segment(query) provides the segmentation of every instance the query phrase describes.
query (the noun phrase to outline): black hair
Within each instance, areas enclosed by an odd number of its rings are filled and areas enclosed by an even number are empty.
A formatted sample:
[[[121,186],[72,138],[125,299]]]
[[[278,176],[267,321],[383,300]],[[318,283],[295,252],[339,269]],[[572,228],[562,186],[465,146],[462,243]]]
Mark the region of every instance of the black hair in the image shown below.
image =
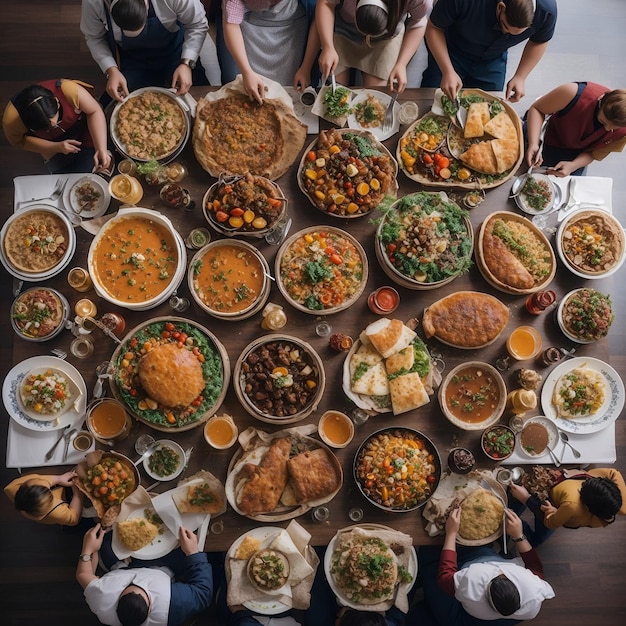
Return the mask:
[[[606,477],[592,477],[586,479],[581,486],[580,493],[581,500],[592,514],[607,522],[611,523],[622,506],[622,497],[618,485],[612,480]]]
[[[46,131],[52,129],[52,125],[51,120],[58,112],[61,117],[62,111],[59,101],[50,90],[39,85],[31,85],[20,92],[16,97],[14,101],[14,105],[19,115],[26,127],[32,131]]]
[[[352,609],[348,609],[342,615],[338,623],[339,626],[386,626],[386,620],[382,614],[366,611],[360,611]]]
[[[147,620],[149,609],[147,602],[140,594],[133,592],[128,592],[121,596],[118,601],[116,612],[120,621],[123,626],[139,626]]]
[[[534,13],[535,13],[533,0],[502,0],[506,6],[505,13],[508,24],[512,27],[526,29],[531,25],[534,19]]]
[[[511,615],[520,608],[520,597],[518,587],[502,573],[491,580],[488,591],[490,595],[493,606],[497,612],[504,616]]]
[[[408,0],[403,0],[396,2],[392,2],[386,1],[387,13],[381,7],[370,5],[359,7],[357,2],[355,19],[358,30],[362,33],[371,38],[392,38],[400,21],[407,12],[407,8]]]
[[[122,30],[135,31],[142,29],[146,23],[147,15],[147,9],[145,0],[120,0],[114,4],[111,10],[111,16],[115,22]]]
[[[31,481],[27,481],[20,486],[15,495],[14,501],[16,509],[34,516],[41,514],[52,505],[53,497],[51,490],[44,485],[38,484],[32,484]]]

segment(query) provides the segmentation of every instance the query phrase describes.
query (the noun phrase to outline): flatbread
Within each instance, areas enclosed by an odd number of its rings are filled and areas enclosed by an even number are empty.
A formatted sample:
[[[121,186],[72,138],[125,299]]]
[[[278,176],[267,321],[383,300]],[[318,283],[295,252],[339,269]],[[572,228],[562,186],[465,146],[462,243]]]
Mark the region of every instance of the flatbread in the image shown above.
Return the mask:
[[[393,414],[397,415],[412,410],[429,403],[429,396],[425,389],[421,379],[417,371],[395,377],[389,381],[389,385]]]
[[[180,494],[180,490],[174,491],[172,497],[177,509],[181,514],[188,513],[206,513],[215,514],[220,513],[224,510],[225,496],[224,487],[218,479],[213,476],[214,480],[205,480],[199,483],[195,483],[188,486],[186,492]]]
[[[489,103],[483,102],[470,104],[464,129],[464,137],[469,138],[482,137],[484,134],[484,125],[490,120]]]
[[[502,525],[502,521],[504,510],[503,504],[492,492],[482,488],[478,488],[469,495],[460,505],[461,513],[459,531],[459,535],[468,540],[479,540],[490,536],[497,532]]]
[[[460,155],[460,160],[473,169],[482,173],[489,174],[497,174],[497,163],[495,155],[491,145],[492,141],[484,141],[471,145],[465,152]]]
[[[148,520],[142,517],[138,517],[123,521],[117,523],[117,534],[122,544],[130,550],[135,551],[139,550],[149,544],[153,539],[157,537],[159,530],[157,526]]]
[[[354,354],[351,359],[350,365],[351,385],[351,389],[354,393],[373,396],[381,396],[389,394],[389,386],[386,371],[382,361],[372,365],[362,365],[361,368],[368,367],[357,379],[355,376],[357,369],[362,362],[357,359],[353,359],[358,355]]]
[[[489,232],[485,232],[482,241],[482,259],[490,273],[500,282],[511,287],[518,289],[528,289],[533,287],[535,282],[533,277],[519,260],[508,248],[501,238],[493,235]]]
[[[491,142],[491,147],[496,159],[496,169],[498,173],[502,173],[512,167],[516,162],[519,152],[517,140],[513,139],[496,139]]]
[[[365,330],[366,335],[376,350],[381,354],[383,358],[387,358],[405,348],[415,339],[416,333],[403,324],[400,320],[390,320],[386,318],[382,318],[369,325]]]
[[[513,122],[510,117],[505,111],[501,111],[484,125],[484,131],[495,138],[504,140],[518,142],[517,131]]]
[[[390,375],[394,374],[403,370],[408,371],[412,368],[415,361],[415,351],[413,345],[411,345],[406,348],[389,357],[385,361],[385,366],[387,374]]]
[[[294,490],[296,502],[300,504],[326,497],[339,488],[341,483],[341,477],[336,462],[324,448],[305,451],[289,459],[287,466],[290,481]]]

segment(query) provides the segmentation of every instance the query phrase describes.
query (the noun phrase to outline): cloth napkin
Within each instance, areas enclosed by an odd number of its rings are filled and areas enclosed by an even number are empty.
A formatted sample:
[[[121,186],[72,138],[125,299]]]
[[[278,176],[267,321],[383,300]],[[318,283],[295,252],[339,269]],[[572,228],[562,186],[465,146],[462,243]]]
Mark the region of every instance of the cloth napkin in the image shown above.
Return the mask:
[[[303,105],[300,100],[301,93],[291,86],[285,86],[284,89],[290,96],[292,100],[295,115],[299,120],[301,122],[307,126],[307,134],[319,134],[319,117],[312,112],[312,107]]]
[[[261,544],[260,549],[271,547],[283,552],[289,559],[291,572],[288,584],[283,587],[280,594],[270,596],[262,593],[253,586],[247,575],[248,559],[235,559],[235,551],[226,557],[225,569],[228,583],[227,603],[233,612],[244,607],[245,603],[253,601],[266,601],[270,600],[281,603],[288,607],[303,610],[307,609],[310,604],[310,592],[319,560],[315,552],[309,544],[311,535],[296,521],[292,520],[285,530],[271,532]]]
[[[562,199],[568,198],[566,205],[560,207],[556,221],[561,222],[570,211],[585,208],[597,208],[612,213],[612,179],[603,177],[580,176],[570,177],[556,177],[549,174],[548,179],[560,189]]]

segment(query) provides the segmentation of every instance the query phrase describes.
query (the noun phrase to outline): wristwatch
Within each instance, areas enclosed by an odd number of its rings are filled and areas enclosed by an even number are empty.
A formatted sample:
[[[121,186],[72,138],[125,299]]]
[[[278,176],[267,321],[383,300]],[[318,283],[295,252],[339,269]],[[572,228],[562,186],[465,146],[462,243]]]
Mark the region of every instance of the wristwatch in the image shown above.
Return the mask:
[[[83,562],[87,562],[92,561],[92,554],[82,554],[79,556],[79,560]]]
[[[516,538],[512,538],[513,541],[517,543],[520,542],[527,540],[527,538],[524,533],[520,537]]]
[[[196,61],[186,58],[181,58],[180,64],[182,64],[186,65],[191,69],[193,70],[196,66]]]

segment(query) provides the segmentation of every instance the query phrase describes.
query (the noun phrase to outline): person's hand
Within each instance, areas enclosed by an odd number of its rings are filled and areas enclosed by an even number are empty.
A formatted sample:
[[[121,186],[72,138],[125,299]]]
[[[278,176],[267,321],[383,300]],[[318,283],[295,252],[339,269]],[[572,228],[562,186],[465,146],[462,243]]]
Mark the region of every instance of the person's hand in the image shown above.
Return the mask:
[[[101,548],[106,531],[102,527],[100,523],[98,523],[86,532],[83,539],[83,543],[82,554],[92,554],[98,552]]]
[[[319,65],[322,76],[322,82],[324,83],[331,73],[335,72],[339,61],[339,57],[334,47],[323,49],[322,50],[319,57]]]
[[[171,87],[176,89],[176,95],[185,95],[189,90],[192,85],[192,70],[187,64],[179,64],[173,75]]]
[[[77,476],[76,470],[71,470],[61,475],[57,476],[56,484],[66,487],[70,487],[73,486],[72,479]]]
[[[543,157],[542,152],[538,144],[529,144],[527,149],[526,156],[526,162],[529,167],[539,167],[543,162]]]
[[[263,104],[263,98],[265,94],[265,85],[261,76],[254,72],[250,72],[243,75],[243,83],[246,92],[251,99],[256,100],[259,104]]]
[[[527,489],[523,486],[513,483],[509,484],[509,491],[512,496],[517,500],[523,504],[527,504],[526,503],[530,496],[530,494]]]
[[[459,90],[464,86],[460,77],[455,71],[450,74],[446,74],[442,75],[442,79],[440,85],[441,89],[448,98],[453,101],[455,100]]]
[[[505,510],[506,526],[506,533],[510,536],[515,537],[519,537],[523,534],[523,530],[522,521],[516,513],[507,507]]]
[[[389,77],[388,84],[389,88],[392,92],[396,92],[400,94],[404,91],[407,85],[407,78],[406,67],[402,65],[396,65],[392,70]]]
[[[117,67],[112,67],[107,70],[108,77],[106,87],[106,91],[113,100],[120,102],[129,95],[127,82],[124,76]]]
[[[566,177],[570,175],[576,168],[571,161],[560,161],[554,166],[547,169],[548,174],[554,175],[558,177]]]
[[[446,522],[445,528],[446,530],[446,536],[457,536],[460,524],[461,510],[459,506],[451,511]]]
[[[512,102],[517,102],[523,98],[525,94],[525,80],[514,76],[506,85],[505,100]]]
[[[94,172],[112,172],[113,164],[113,160],[111,154],[108,150],[96,150],[94,154]]]
[[[301,92],[305,90],[310,84],[310,72],[306,71],[301,67],[295,72],[293,84],[296,91]]]
[[[196,535],[191,531],[181,526],[179,529],[179,537],[180,545],[182,550],[186,555],[190,555],[199,552],[198,539]]]
[[[73,139],[69,139],[61,142],[56,142],[57,148],[56,152],[64,154],[72,154],[79,153],[81,148],[82,142]]]
[[[545,500],[544,503],[540,505],[541,510],[544,514],[545,517],[551,516],[557,512],[557,508],[553,506],[551,502],[549,500]]]

